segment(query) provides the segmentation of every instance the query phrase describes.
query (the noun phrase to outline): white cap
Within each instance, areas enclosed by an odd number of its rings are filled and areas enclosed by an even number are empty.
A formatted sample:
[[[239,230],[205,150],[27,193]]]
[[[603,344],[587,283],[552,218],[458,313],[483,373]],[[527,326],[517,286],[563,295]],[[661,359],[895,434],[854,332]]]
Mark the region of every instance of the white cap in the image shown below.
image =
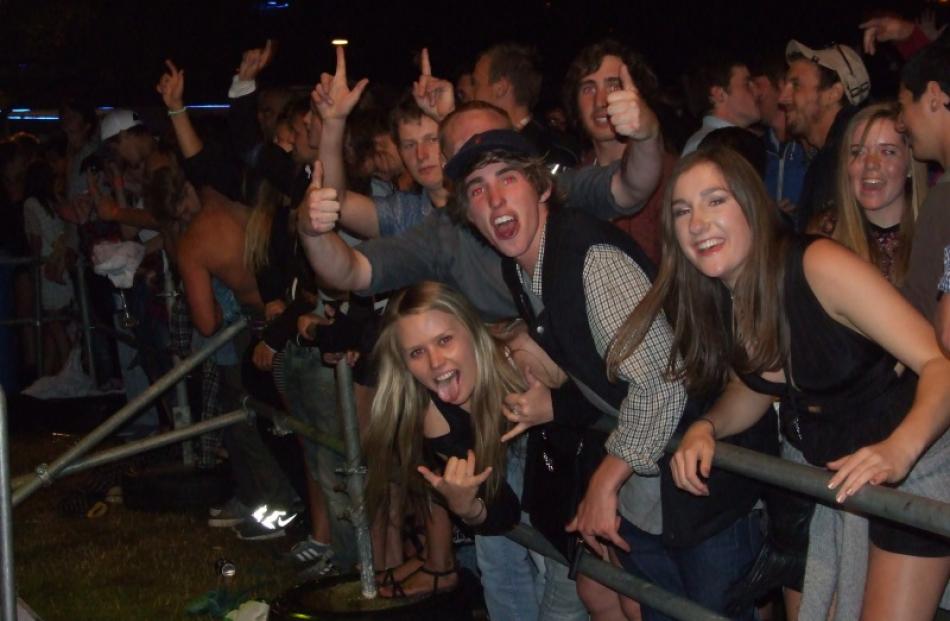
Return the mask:
[[[103,142],[118,135],[120,132],[142,124],[141,120],[137,114],[127,109],[116,109],[111,111],[102,118],[100,122],[100,137]]]
[[[790,56],[797,53],[821,66],[834,71],[845,88],[845,94],[848,101],[854,105],[859,104],[867,98],[870,90],[870,79],[866,68],[861,58],[854,49],[846,45],[836,45],[820,50],[814,50],[795,40],[790,40],[786,48],[786,60]]]

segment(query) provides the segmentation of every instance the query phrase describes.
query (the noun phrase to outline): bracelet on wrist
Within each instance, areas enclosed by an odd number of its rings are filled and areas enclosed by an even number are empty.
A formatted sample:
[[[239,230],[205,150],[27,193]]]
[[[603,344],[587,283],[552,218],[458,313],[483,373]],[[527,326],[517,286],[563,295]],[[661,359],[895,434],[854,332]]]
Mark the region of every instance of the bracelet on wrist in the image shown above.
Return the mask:
[[[697,421],[702,421],[708,423],[712,429],[713,437],[716,438],[717,436],[717,429],[714,422],[706,416],[701,416]]]
[[[462,521],[468,524],[473,524],[477,522],[483,515],[487,510],[484,500],[479,497],[475,499],[480,505],[479,509],[474,516],[461,517]]]
[[[178,115],[183,113],[186,112],[187,108],[183,106],[179,109],[174,110],[170,109],[167,111],[167,115],[170,117]]]

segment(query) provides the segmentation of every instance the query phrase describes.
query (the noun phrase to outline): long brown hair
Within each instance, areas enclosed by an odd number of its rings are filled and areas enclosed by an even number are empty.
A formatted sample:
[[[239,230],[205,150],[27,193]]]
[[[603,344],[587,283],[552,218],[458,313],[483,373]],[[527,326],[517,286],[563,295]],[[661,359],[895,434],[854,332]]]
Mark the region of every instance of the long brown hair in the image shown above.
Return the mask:
[[[895,103],[882,103],[865,107],[850,120],[840,146],[837,183],[836,220],[832,238],[873,264],[883,267],[879,249],[872,239],[870,225],[864,210],[855,197],[849,177],[848,166],[855,157],[850,148],[860,139],[860,144],[864,144],[872,127],[879,122],[889,121],[897,125],[900,110]],[[901,284],[907,271],[914,232],[917,207],[922,199],[918,194],[914,176],[920,172],[908,150],[909,176],[905,184],[905,200],[907,206],[902,214],[898,234],[898,246],[891,273],[886,276],[897,286]],[[865,123],[863,136],[856,136],[856,130],[861,123]]]
[[[619,365],[640,345],[651,324],[662,311],[673,325],[674,334],[667,370],[670,379],[684,379],[691,394],[711,395],[725,386],[730,368],[740,373],[757,373],[782,367],[788,351],[788,330],[783,308],[784,258],[788,241],[778,226],[777,212],[758,174],[744,158],[727,148],[716,147],[697,151],[683,158],[674,169],[665,190],[661,219],[663,253],[658,276],[651,289],[621,327],[608,351],[607,361],[610,377],[616,377]],[[723,283],[701,273],[684,254],[677,240],[672,209],[673,192],[680,175],[705,162],[719,168],[729,190],[741,208],[751,229],[752,247],[732,293],[732,317],[729,316],[730,293]]]
[[[424,415],[430,403],[430,396],[426,388],[413,377],[406,365],[397,339],[396,324],[400,318],[436,309],[455,317],[471,335],[477,368],[477,376],[471,401],[471,421],[475,440],[476,472],[492,465],[492,473],[486,483],[486,501],[490,503],[504,479],[506,446],[499,441],[508,425],[501,412],[502,401],[507,394],[526,389],[520,373],[506,358],[504,346],[490,334],[467,299],[447,286],[434,282],[422,282],[406,289],[390,300],[385,313],[381,330],[373,355],[378,365],[379,381],[364,442],[364,451],[369,455],[366,500],[371,514],[387,509],[391,500],[399,508],[408,503],[420,514],[428,513],[429,487],[415,469],[422,464],[423,427]]]

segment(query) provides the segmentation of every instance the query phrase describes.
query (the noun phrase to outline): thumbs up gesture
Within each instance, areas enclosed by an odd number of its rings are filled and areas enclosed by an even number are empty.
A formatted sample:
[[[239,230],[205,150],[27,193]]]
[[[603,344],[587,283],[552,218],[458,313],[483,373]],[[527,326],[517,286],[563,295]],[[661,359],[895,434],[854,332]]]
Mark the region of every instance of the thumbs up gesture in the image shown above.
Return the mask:
[[[333,231],[340,215],[340,204],[336,188],[323,188],[323,165],[318,159],[313,164],[310,184],[303,200],[298,210],[298,229],[301,234],[312,237]]]
[[[412,90],[415,101],[422,111],[428,116],[439,122],[455,109],[454,88],[449,81],[432,76],[431,65],[427,48],[423,48],[420,61],[421,72],[418,80],[414,82]]]
[[[659,123],[654,113],[642,99],[625,63],[620,71],[621,89],[607,94],[607,111],[611,124],[618,135],[639,141],[652,139],[659,135]]]
[[[324,122],[331,120],[344,120],[355,107],[368,83],[368,79],[362,78],[351,90],[347,81],[345,52],[343,46],[336,46],[337,63],[335,72],[332,76],[326,73],[321,74],[320,82],[316,85],[311,94],[311,104],[318,112]]]
[[[501,442],[507,442],[534,426],[553,421],[553,407],[550,389],[535,377],[531,371],[530,367],[526,367],[523,373],[528,387],[524,393],[512,393],[506,396],[503,403],[502,414],[515,425],[505,434],[501,438]]]

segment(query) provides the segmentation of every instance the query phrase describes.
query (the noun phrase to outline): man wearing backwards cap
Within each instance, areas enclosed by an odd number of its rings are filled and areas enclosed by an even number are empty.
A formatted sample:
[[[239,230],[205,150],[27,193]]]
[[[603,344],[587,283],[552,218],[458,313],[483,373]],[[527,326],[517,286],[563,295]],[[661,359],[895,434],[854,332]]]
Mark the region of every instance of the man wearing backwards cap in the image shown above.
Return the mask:
[[[786,59],[789,65],[786,82],[778,102],[785,110],[790,134],[803,140],[818,150],[811,163],[805,178],[798,211],[794,217],[796,230],[804,231],[813,215],[833,208],[835,199],[835,177],[837,169],[837,156],[841,138],[848,122],[870,91],[870,82],[867,71],[859,55],[850,46],[834,45],[824,49],[814,50],[792,39],[786,47]]]
[[[604,355],[619,327],[650,288],[655,268],[637,244],[621,231],[578,210],[559,209],[553,180],[534,147],[515,131],[500,129],[474,135],[445,166],[445,175],[455,181],[455,201],[449,203],[453,218],[469,222],[504,257],[502,271],[520,314],[528,323],[531,335],[563,370],[593,407],[616,416],[619,424],[606,441],[607,454],[593,475],[569,529],[580,533],[595,550],[602,551],[601,537],[625,551],[631,549],[618,531],[659,534],[662,530],[657,463],[682,414],[686,398],[682,383],[668,380],[665,375],[673,334],[665,318],[656,320],[638,350],[620,365],[617,383],[608,381]],[[626,520],[621,528],[617,510]]]

